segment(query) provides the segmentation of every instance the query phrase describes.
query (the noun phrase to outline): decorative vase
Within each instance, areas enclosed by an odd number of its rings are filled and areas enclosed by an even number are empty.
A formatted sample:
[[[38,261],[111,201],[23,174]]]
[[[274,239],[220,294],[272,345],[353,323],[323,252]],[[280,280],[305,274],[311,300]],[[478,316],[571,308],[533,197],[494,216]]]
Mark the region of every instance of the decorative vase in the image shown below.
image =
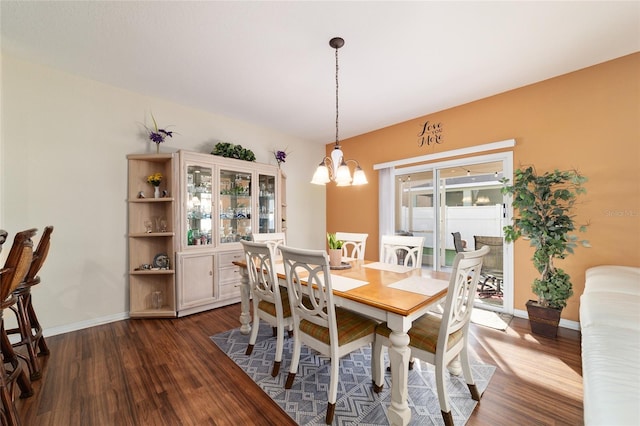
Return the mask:
[[[156,154],[159,154],[159,148],[160,144],[158,143],[156,143]]]
[[[329,249],[329,262],[330,266],[335,267],[340,266],[342,261],[342,249]]]
[[[154,186],[154,198],[160,198],[160,193],[159,186]]]

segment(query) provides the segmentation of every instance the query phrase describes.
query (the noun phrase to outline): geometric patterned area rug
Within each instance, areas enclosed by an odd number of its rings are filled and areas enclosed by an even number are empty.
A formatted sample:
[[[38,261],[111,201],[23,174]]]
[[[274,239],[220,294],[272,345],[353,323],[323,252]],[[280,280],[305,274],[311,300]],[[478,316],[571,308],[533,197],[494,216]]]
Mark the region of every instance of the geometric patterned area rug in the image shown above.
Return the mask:
[[[211,337],[212,341],[224,352],[267,394],[292,418],[300,425],[325,425],[327,394],[330,377],[328,358],[303,345],[298,371],[292,389],[283,389],[288,374],[293,344],[293,338],[286,337],[280,372],[276,378],[271,376],[276,340],[269,325],[261,321],[257,340],[251,356],[244,355],[250,337],[240,333],[238,328]],[[386,415],[387,408],[390,404],[390,373],[386,373],[383,391],[379,395],[372,390],[371,359],[371,347],[364,347],[340,359],[340,376],[334,421],[338,425],[389,425]],[[409,406],[412,412],[411,425],[444,425],[441,414],[436,391],[434,367],[421,361],[415,363],[413,370],[409,371]],[[472,399],[463,376],[449,375],[448,392],[450,398],[455,425],[464,425],[478,403]],[[495,366],[472,362],[473,376],[480,392],[484,392],[495,370]]]

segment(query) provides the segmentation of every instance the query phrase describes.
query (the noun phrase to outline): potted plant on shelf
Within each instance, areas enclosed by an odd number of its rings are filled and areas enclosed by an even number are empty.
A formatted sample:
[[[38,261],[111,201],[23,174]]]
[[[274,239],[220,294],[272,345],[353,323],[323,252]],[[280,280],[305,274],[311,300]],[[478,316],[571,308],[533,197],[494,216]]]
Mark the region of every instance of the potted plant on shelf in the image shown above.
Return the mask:
[[[538,301],[529,300],[526,304],[532,333],[549,337],[556,337],[561,312],[573,294],[570,277],[566,272],[554,265],[554,259],[563,259],[574,252],[574,248],[579,244],[585,247],[590,247],[588,240],[581,240],[574,234],[576,227],[572,213],[579,195],[586,193],[584,185],[588,179],[575,170],[564,171],[556,170],[539,175],[532,166],[514,171],[514,185],[509,185],[509,179],[503,179],[502,193],[513,196],[512,204],[515,212],[512,224],[504,227],[505,241],[512,242],[521,237],[530,241],[530,246],[534,247],[533,264],[541,276],[532,283],[532,292],[538,296]],[[578,232],[585,232],[587,225],[578,226]]]
[[[327,233],[327,238],[329,249],[329,260],[330,266],[335,267],[340,266],[342,261],[342,248],[344,243],[342,240],[338,240],[335,233]]]
[[[228,158],[232,158],[237,159],[248,161],[256,161],[255,153],[249,149],[244,148],[240,145],[233,144],[224,142],[218,142],[215,146],[211,154]]]

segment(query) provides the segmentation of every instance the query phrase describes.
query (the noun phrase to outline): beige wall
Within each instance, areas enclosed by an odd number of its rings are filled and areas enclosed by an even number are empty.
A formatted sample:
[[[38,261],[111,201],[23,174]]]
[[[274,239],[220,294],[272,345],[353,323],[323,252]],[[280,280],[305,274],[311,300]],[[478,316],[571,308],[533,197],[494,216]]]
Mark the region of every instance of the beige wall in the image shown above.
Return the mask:
[[[125,90],[3,55],[2,68],[0,163],[0,227],[9,230],[10,237],[19,230],[36,227],[41,230],[47,225],[55,225],[49,256],[41,272],[42,284],[33,289],[33,302],[47,334],[57,333],[126,317],[128,309],[126,220],[127,154],[156,151],[146,138],[141,125],[151,110],[161,126],[171,125],[178,134],[161,145],[161,151],[169,152],[183,149],[209,153],[217,141],[237,143],[253,150],[260,162],[275,164],[271,151],[288,148],[290,155],[283,167],[288,176],[288,239],[293,245],[320,248],[324,245],[325,189],[309,185],[309,172],[322,156],[325,148],[265,128]]]
[[[591,226],[584,236],[593,244],[591,249],[578,248],[576,254],[557,263],[571,275],[575,293],[563,313],[563,318],[578,321],[579,297],[584,287],[584,273],[587,268],[600,264],[640,265],[640,77],[640,52],[625,57],[471,103],[411,120],[342,141],[343,149],[349,157],[358,159],[368,176],[370,184],[363,187],[337,188],[333,185],[327,186],[327,231],[369,232],[367,259],[378,259],[378,177],[372,168],[374,164],[435,153],[508,139],[515,139],[514,166],[533,164],[541,172],[557,168],[563,169],[576,168],[589,178],[587,193],[577,208],[577,223],[590,222]],[[525,310],[524,303],[533,296],[529,286],[537,274],[530,261],[532,250],[525,241],[518,241],[515,246],[515,310]],[[419,148],[417,135],[426,120],[443,123],[443,144]]]

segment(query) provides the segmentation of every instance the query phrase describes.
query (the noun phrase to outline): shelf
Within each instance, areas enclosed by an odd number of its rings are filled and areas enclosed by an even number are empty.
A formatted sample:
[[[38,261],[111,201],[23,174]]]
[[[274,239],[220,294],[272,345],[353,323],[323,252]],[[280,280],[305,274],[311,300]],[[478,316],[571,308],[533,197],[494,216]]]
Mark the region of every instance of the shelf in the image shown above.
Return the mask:
[[[140,198],[128,199],[127,201],[131,203],[158,203],[173,202],[175,198],[171,197],[166,197],[164,198]]]
[[[179,226],[176,221],[178,193],[177,180],[179,176],[177,154],[164,154],[128,155],[128,188],[127,192],[128,228],[128,255],[129,313],[130,317],[167,318],[176,316],[175,285],[176,269],[138,269],[145,265],[152,266],[155,258],[162,253],[170,259],[168,266],[175,268],[176,237],[179,233]],[[154,198],[153,187],[148,182],[148,176],[156,173],[162,174],[162,183],[159,189],[170,195],[162,198]],[[152,294],[160,291],[164,300],[161,309],[151,309]],[[141,193],[147,198],[138,198]]]
[[[171,237],[175,236],[175,232],[154,232],[148,233],[144,232],[142,233],[131,233],[127,236],[134,238],[139,238],[158,237]]]
[[[155,317],[159,318],[174,317],[175,315],[175,311],[171,309],[167,306],[157,309],[150,308],[136,311],[129,314],[133,317],[139,318],[142,317]]]
[[[251,194],[220,194],[221,197],[238,198],[242,198],[249,199],[251,198]]]
[[[171,270],[137,270],[130,271],[131,276],[132,275],[171,275],[175,274],[175,272],[172,268]]]

